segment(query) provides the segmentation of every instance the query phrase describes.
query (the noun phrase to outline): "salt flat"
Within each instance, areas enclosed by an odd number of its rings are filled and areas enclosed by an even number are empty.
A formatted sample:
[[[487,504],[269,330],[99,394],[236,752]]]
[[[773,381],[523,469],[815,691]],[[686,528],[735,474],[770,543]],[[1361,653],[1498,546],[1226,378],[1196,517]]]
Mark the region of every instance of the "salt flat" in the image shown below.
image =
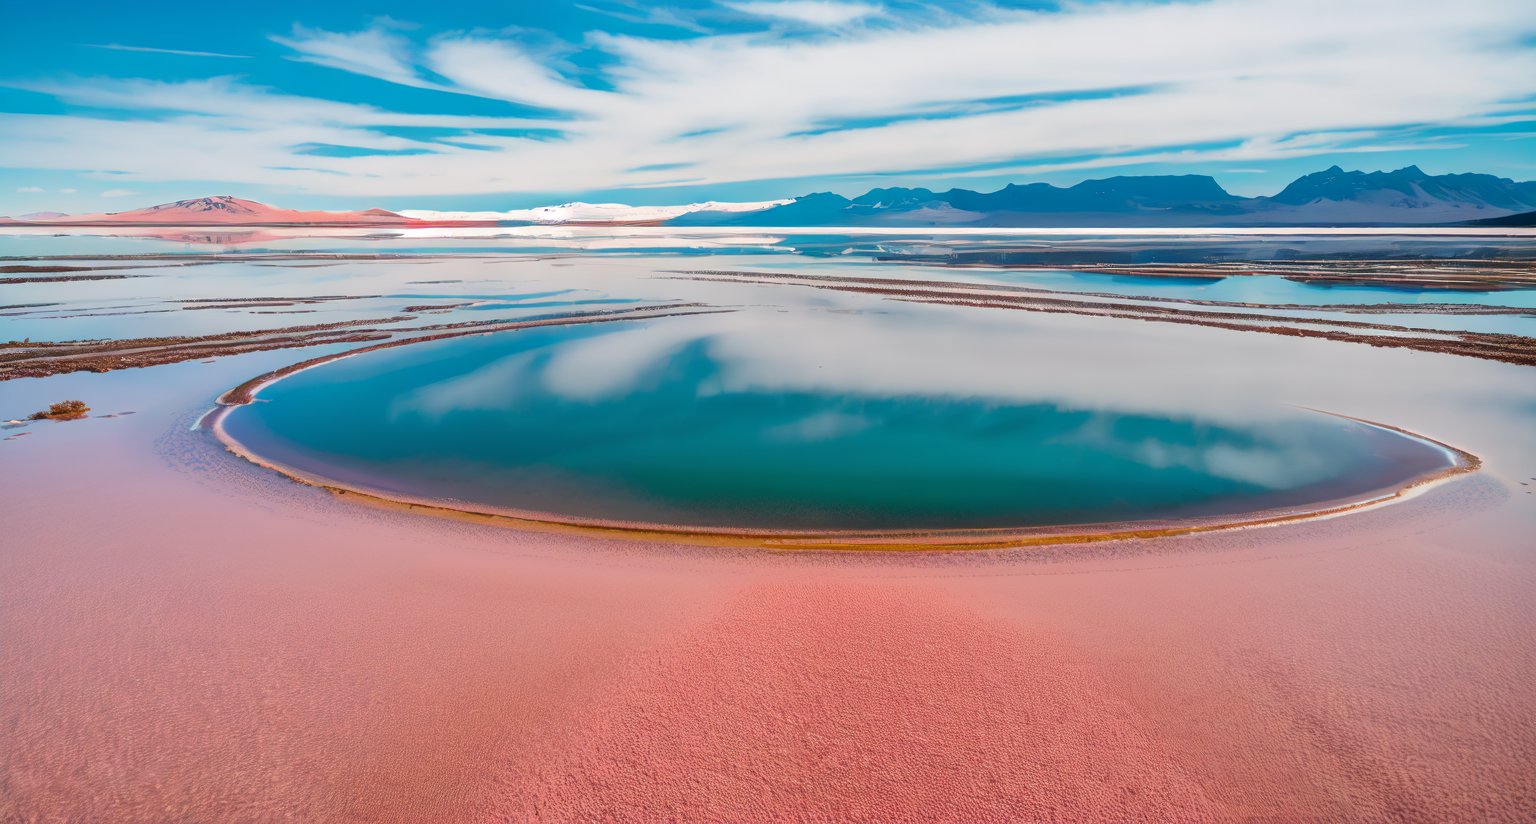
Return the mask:
[[[1020,387],[1121,405],[1204,406],[1227,415],[1281,401],[1398,425],[1480,456],[1482,469],[1400,502],[1331,519],[1175,538],[957,553],[782,553],[509,529],[370,506],[290,481],[232,456],[195,424],[219,394],[255,375],[353,344],[221,353],[153,367],[0,381],[0,413],[16,417],[68,397],[86,399],[94,417],[4,430],[0,456],[6,534],[0,560],[1,816],[76,819],[508,820],[599,817],[762,818],[791,807],[807,818],[880,819],[1517,819],[1536,802],[1536,562],[1528,536],[1536,533],[1536,390],[1526,366],[1415,350],[1179,324],[959,306],[897,306],[885,296],[776,285],[674,280],[675,259],[557,257],[489,262],[449,257],[302,269],[219,262],[108,284],[85,302],[76,283],[11,286],[5,304],[63,303],[54,320],[27,314],[30,335],[71,341],[99,323],[109,337],[133,337],[137,318],[174,318],[190,335],[347,319],[375,328],[574,311],[525,303],[626,299],[638,305],[685,300],[879,323],[927,314],[1036,341],[1004,362],[933,371],[915,357],[904,374],[964,386],[966,370],[1017,369]],[[290,306],[181,310],[178,300],[379,295]],[[399,324],[378,324],[408,306],[465,301],[495,309],[456,308]],[[782,342],[813,352],[825,332]],[[73,316],[167,307],[162,315]],[[898,269],[851,260],[840,272]],[[782,269],[735,259],[731,268]],[[926,357],[944,363],[937,337]]]

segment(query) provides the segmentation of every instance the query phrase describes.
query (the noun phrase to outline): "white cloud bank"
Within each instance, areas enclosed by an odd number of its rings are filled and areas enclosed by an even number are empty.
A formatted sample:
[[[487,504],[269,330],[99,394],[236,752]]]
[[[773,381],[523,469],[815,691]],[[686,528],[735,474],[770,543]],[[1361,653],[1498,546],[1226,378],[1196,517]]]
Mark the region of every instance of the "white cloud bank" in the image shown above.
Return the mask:
[[[714,201],[662,206],[634,206],[616,203],[595,203],[573,202],[557,205],[506,211],[465,211],[399,210],[399,214],[416,219],[442,221],[527,221],[536,223],[561,224],[594,222],[607,224],[663,221],[694,212],[744,212],[757,211],[791,202],[788,200],[749,202],[724,202]]]
[[[0,153],[11,167],[113,173],[113,180],[210,180],[283,186],[315,193],[370,196],[573,191],[994,166],[1027,169],[1105,167],[1149,159],[1251,162],[1310,154],[1434,145],[1414,136],[1414,129],[1536,118],[1536,4],[1523,0],[1405,3],[1398,0],[1212,0],[1197,3],[1073,5],[1049,14],[988,10],[978,19],[882,16],[882,24],[792,36],[778,30],[666,40],[594,33],[589,44],[612,58],[602,71],[585,77],[507,37],[447,33],[422,44],[386,28],[343,34],[300,28],[278,40],[303,61],[404,86],[441,91],[444,111],[464,94],[528,106],[515,117],[402,114],[357,104],[275,92],[226,78],[175,83],[98,79],[26,85],[75,105],[138,112],[138,120],[71,115],[9,115],[0,120]],[[853,3],[750,2],[736,6],[800,8],[802,22],[855,20]],[[402,136],[408,126],[454,130],[450,137]],[[315,151],[316,145],[355,147],[375,154],[341,156]],[[811,7],[842,7],[842,15],[804,11]],[[504,130],[527,128],[542,132],[510,137]]]

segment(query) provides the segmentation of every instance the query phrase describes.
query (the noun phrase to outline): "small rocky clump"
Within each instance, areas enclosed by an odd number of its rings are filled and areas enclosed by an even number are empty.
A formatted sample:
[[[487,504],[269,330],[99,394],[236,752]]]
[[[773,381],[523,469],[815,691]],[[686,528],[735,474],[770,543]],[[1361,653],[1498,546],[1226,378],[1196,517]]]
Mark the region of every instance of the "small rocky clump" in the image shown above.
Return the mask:
[[[30,420],[75,420],[84,418],[91,409],[81,400],[67,400],[51,404],[47,410],[34,413],[30,416]]]

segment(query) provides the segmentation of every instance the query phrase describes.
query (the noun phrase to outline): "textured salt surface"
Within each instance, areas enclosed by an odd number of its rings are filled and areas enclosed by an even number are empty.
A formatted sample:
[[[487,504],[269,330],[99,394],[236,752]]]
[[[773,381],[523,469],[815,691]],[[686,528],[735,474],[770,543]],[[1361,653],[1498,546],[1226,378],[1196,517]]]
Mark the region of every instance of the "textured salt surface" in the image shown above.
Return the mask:
[[[581,714],[552,759],[512,773],[514,782],[488,817],[509,819],[762,820],[790,810],[793,818],[827,820],[956,820],[984,818],[1101,820],[1210,818],[1216,808],[1175,752],[1076,652],[1049,635],[984,618],[916,586],[802,582],[760,585],[740,595],[719,616],[635,662]]]
[[[732,816],[976,819],[1524,820],[1536,801],[1536,699],[1536,503],[1516,483],[1536,474],[1533,388],[1519,368],[1386,350],[1244,342],[1258,363],[1306,366],[1314,354],[1331,368],[1296,383],[1296,401],[1389,420],[1486,456],[1485,470],[1400,505],[1328,521],[1142,544],[936,557],[786,556],[537,536],[355,506],[244,465],[189,428],[197,409],[224,388],[286,362],[288,353],[0,384],[0,408],[34,409],[65,396],[137,415],[28,428],[30,436],[0,444],[0,499],[5,501],[0,601],[0,820],[390,821],[589,817]],[[1229,342],[1214,331],[1190,330],[1192,342]]]

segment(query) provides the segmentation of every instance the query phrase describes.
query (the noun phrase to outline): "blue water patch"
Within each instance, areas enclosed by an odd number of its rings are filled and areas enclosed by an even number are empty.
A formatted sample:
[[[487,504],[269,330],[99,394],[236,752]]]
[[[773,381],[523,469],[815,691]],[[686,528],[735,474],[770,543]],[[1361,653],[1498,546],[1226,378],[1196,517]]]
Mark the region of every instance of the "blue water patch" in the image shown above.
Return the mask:
[[[1194,409],[1176,414],[1021,397],[1004,369],[998,369],[995,390],[830,388],[814,374],[822,366],[857,354],[830,337],[813,364],[779,356],[774,346],[733,334],[729,322],[676,318],[534,329],[384,350],[306,370],[262,390],[259,402],[233,411],[227,422],[230,433],[257,453],[306,473],[375,491],[570,517],[696,526],[795,529],[930,529],[1054,525],[1233,514],[1342,498],[1388,487],[1447,464],[1443,450],[1383,429],[1303,410],[1284,410],[1250,423],[1211,418]],[[784,338],[803,333],[790,324]]]

